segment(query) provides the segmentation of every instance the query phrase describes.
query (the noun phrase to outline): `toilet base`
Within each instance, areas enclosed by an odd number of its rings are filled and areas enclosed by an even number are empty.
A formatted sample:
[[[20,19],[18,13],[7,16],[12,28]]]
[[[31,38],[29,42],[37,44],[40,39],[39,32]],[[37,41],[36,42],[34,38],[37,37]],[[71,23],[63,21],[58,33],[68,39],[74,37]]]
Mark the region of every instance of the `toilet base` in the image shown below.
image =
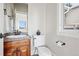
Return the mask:
[[[38,50],[39,56],[52,56],[51,51],[46,47],[38,47]]]

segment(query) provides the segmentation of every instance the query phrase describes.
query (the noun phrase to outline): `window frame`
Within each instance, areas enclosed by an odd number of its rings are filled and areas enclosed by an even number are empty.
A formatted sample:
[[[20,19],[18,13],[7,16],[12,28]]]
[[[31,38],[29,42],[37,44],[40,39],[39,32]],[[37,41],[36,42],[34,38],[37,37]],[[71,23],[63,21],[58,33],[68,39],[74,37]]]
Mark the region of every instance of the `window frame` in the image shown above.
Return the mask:
[[[64,29],[64,14],[63,16],[64,12],[63,13],[64,10],[63,3],[58,3],[57,6],[57,34],[60,35],[72,37],[79,38],[79,30],[73,29],[71,29],[67,30],[69,29]]]

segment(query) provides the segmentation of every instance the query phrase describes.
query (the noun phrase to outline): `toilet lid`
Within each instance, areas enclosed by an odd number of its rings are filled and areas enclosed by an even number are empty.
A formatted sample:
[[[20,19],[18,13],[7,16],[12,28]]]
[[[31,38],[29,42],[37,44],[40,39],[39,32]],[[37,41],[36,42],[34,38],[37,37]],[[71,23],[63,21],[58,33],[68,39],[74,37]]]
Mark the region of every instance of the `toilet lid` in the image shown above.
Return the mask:
[[[51,56],[51,51],[46,47],[38,47],[38,50],[39,56]]]

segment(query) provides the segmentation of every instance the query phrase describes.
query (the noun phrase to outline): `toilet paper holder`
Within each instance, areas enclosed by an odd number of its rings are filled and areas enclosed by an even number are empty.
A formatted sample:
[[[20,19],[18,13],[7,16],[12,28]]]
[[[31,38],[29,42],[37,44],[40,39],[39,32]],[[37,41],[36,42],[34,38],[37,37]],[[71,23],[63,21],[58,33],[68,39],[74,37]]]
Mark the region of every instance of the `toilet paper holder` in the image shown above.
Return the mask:
[[[66,44],[66,43],[62,41],[56,41],[57,44],[61,46],[67,45]]]

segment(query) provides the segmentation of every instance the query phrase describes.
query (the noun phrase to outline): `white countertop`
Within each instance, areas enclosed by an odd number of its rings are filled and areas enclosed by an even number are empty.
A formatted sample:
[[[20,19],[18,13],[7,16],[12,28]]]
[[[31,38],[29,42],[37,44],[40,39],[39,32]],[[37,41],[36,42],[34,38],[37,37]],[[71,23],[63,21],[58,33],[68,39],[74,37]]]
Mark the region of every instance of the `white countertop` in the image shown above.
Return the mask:
[[[31,39],[29,36],[25,35],[9,35],[11,36],[7,36],[4,40],[5,42],[10,41],[22,40],[27,39]]]

